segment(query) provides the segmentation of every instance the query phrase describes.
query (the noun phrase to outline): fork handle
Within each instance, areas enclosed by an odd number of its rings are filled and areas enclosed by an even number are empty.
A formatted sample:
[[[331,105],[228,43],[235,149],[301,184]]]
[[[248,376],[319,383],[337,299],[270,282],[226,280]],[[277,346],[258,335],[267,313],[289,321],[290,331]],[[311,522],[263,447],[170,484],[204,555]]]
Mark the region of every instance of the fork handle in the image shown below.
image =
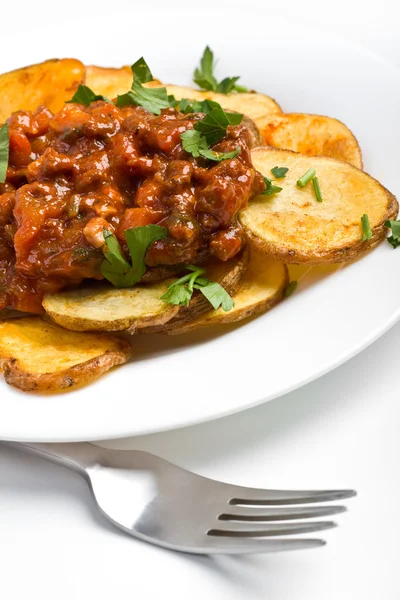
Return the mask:
[[[100,455],[101,449],[91,444],[87,443],[20,443],[8,442],[2,442],[11,447],[23,450],[29,453],[38,455],[43,458],[79,472],[82,475],[87,468],[96,464]]]

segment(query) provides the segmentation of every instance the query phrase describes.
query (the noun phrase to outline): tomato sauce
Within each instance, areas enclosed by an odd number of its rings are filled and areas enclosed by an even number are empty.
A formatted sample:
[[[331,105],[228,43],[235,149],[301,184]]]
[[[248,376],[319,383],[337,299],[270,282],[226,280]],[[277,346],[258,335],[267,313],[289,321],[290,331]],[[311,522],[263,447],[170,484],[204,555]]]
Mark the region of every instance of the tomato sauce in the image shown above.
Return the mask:
[[[183,150],[180,135],[205,116],[199,113],[185,115],[172,108],[163,110],[160,116],[154,116],[141,107],[119,107],[99,100],[89,106],[68,104],[54,116],[45,108],[39,108],[35,113],[20,111],[9,117],[10,156],[6,182],[0,186],[0,307],[38,313],[43,311],[41,303],[44,294],[79,285],[85,279],[101,279],[100,266],[103,259],[104,228],[116,234],[126,251],[124,233],[126,229],[152,223],[166,226],[168,237],[153,244],[147,253],[146,262],[149,268],[197,262],[211,255],[224,261],[232,257],[242,248],[243,236],[236,219],[238,212],[245,207],[250,199],[265,189],[263,178],[252,166],[250,153],[251,135],[244,125],[228,126],[226,137],[212,148],[217,152],[230,152],[241,146],[241,152],[236,158],[218,163],[201,158],[196,159]]]

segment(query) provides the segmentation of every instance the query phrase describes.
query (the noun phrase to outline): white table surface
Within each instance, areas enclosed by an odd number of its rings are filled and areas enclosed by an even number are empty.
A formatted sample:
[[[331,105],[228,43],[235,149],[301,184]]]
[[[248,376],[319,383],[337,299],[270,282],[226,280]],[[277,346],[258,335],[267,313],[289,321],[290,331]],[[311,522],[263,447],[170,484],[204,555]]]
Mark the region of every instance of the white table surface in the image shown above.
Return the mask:
[[[177,600],[369,600],[399,600],[400,584],[397,573],[400,535],[398,500],[400,492],[400,404],[397,381],[400,347],[400,323],[367,350],[333,372],[295,392],[248,411],[214,422],[171,432],[113,443],[148,450],[205,475],[245,485],[264,487],[311,488],[355,487],[360,495],[347,502],[350,512],[338,516],[339,528],[326,533],[327,546],[322,549],[284,554],[240,557],[189,557],[161,550],[136,541],[113,529],[95,512],[86,483],[73,473],[13,450],[2,447],[0,453],[0,595],[8,599],[59,600],[91,598],[112,600],[173,598]],[[400,66],[399,18],[396,0],[370,1],[335,0],[327,6],[323,2],[286,0],[284,8],[271,2],[270,13],[277,24],[284,18],[309,23],[363,44]],[[26,16],[22,26],[39,27],[38,4],[56,19],[62,14],[55,4],[24,2],[18,4],[18,13]],[[93,4],[70,0],[68,5],[75,16],[89,12]],[[134,11],[134,4],[122,0],[116,5],[120,15]],[[14,5],[2,8],[2,23],[13,15]],[[96,2],[97,10],[102,13],[112,10],[110,3]],[[201,8],[211,10],[212,2],[203,2]]]

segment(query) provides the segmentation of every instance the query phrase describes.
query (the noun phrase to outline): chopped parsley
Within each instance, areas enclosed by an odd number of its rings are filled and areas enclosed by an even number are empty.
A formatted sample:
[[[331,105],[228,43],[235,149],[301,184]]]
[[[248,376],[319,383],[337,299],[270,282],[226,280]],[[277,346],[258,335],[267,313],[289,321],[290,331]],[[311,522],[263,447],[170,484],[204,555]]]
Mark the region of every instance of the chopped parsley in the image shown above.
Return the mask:
[[[218,82],[214,75],[214,55],[210,48],[207,45],[200,61],[200,66],[196,68],[193,77],[193,81],[202,89],[209,91],[213,91],[224,94],[227,94],[233,91],[240,92],[248,92],[247,88],[236,84],[240,77],[227,77],[220,82]]]
[[[73,96],[71,100],[67,101],[69,103],[75,103],[82,104],[88,107],[92,102],[102,100],[107,102],[111,102],[108,98],[102,95],[98,95],[93,92],[88,86],[84,85],[79,85],[77,90]]]
[[[188,130],[181,134],[182,145],[185,151],[186,151],[196,158],[201,156],[210,160],[219,162],[225,160],[235,158],[241,151],[240,146],[231,152],[225,153],[215,152],[209,147],[218,142],[225,137],[228,125],[235,125],[241,122],[243,115],[235,113],[226,113],[217,103],[217,107],[212,109],[202,120],[196,122],[193,130]]]
[[[140,281],[146,271],[144,259],[148,249],[153,242],[167,237],[169,231],[164,227],[150,224],[145,226],[136,227],[126,230],[124,234],[130,252],[131,262],[127,260],[116,236],[104,229],[105,247],[104,252],[105,258],[101,265],[101,274],[116,287],[121,288],[131,287]]]
[[[6,180],[7,172],[9,157],[9,134],[8,125],[6,122],[0,129],[0,183],[4,183]]]
[[[370,226],[369,219],[367,214],[363,214],[361,218],[361,222],[363,234],[362,237],[362,241],[367,241],[367,240],[372,238],[373,234]]]
[[[265,190],[261,195],[270,196],[274,194],[279,193],[284,188],[274,185],[272,181],[272,180],[264,176],[263,178],[266,185],[266,189]]]
[[[297,288],[298,284],[298,281],[296,280],[292,280],[288,285],[284,291],[284,297],[286,297],[286,298],[290,296],[294,293]]]
[[[241,149],[239,146],[235,151],[225,153],[215,152],[208,148],[206,138],[198,131],[191,129],[181,134],[182,145],[184,150],[191,154],[196,158],[201,156],[207,159],[218,162],[229,159],[235,158],[240,153]]]
[[[285,178],[286,175],[289,170],[289,168],[283,167],[279,167],[277,166],[271,169],[271,171],[272,173],[276,179]]]
[[[192,100],[184,98],[179,101],[176,101],[178,106],[179,110],[185,114],[198,112],[206,114],[210,113],[214,108],[220,108],[220,105],[216,102],[212,100],[206,99],[201,101],[197,100]]]
[[[231,310],[234,306],[234,301],[224,288],[219,284],[202,277],[206,269],[188,264],[185,268],[190,272],[169,285],[167,292],[161,297],[166,303],[183,306],[188,306],[192,297],[193,293],[195,289],[199,290],[211,304],[215,310],[221,307],[226,312]]]
[[[385,226],[391,229],[392,233],[392,235],[387,238],[387,240],[393,247],[395,250],[400,244],[400,220],[389,220],[385,222]]]
[[[218,107],[212,110],[201,120],[195,123],[194,128],[196,130],[203,134],[206,139],[208,145],[212,145],[223,139],[225,137],[227,128],[230,125],[237,125],[241,123],[243,118],[243,114],[225,112],[218,104]]]
[[[167,95],[167,91],[165,87],[155,88],[145,88],[142,84],[153,80],[153,76],[144,58],[142,57],[131,66],[133,77],[132,87],[130,91],[122,95],[118,95],[116,103],[118,107],[123,107],[127,105],[132,105],[141,106],[151,113],[159,115],[163,109],[173,106],[176,101],[174,97]]]

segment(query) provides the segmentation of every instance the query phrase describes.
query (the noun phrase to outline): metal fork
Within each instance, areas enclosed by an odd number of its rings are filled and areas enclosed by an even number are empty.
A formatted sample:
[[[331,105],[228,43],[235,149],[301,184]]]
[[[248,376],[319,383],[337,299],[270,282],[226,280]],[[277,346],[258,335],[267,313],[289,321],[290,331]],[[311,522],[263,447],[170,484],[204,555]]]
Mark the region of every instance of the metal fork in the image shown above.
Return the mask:
[[[324,540],[303,538],[287,539],[281,537],[296,534],[314,533],[334,527],[336,523],[329,521],[300,521],[305,519],[325,517],[343,512],[347,509],[339,505],[317,506],[292,506],[297,505],[340,500],[356,494],[352,490],[322,491],[283,491],[241,487],[206,478],[188,471],[149,453],[138,451],[120,451],[101,448],[88,443],[48,444],[13,444],[18,448],[22,448],[77,471],[86,478],[99,509],[114,525],[133,536],[147,542],[173,550],[201,554],[225,553],[230,554],[269,552],[310,548],[324,545]]]

